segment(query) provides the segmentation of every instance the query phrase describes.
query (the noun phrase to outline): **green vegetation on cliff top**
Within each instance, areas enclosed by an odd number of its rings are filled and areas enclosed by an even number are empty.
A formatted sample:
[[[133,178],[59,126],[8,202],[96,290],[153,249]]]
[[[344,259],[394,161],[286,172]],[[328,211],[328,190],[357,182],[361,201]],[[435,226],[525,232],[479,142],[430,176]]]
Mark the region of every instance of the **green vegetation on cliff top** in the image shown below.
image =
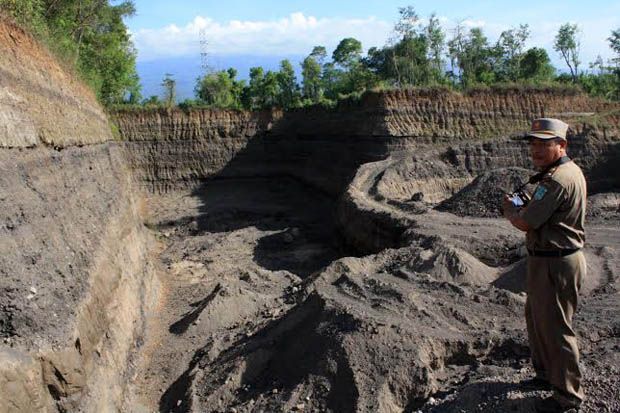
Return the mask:
[[[135,14],[133,1],[122,1],[113,6],[108,0],[0,0],[0,11],[31,32],[55,54],[59,57],[60,61],[79,74],[82,79],[94,90],[101,103],[109,105],[132,101],[136,102],[140,99],[139,94],[140,87],[135,65],[136,53],[122,18]]]
[[[265,71],[261,66],[250,69],[249,81],[237,80],[237,70],[209,71],[197,80],[194,99],[181,102],[180,108],[208,107],[257,110],[275,107],[289,109],[313,105],[333,106],[340,100],[357,100],[367,91],[419,88],[443,89],[472,93],[491,87],[495,90],[529,90],[533,89],[584,91],[590,95],[620,101],[620,29],[613,31],[607,41],[617,57],[605,63],[602,59],[590,63],[590,71],[580,70],[579,47],[580,28],[576,25],[568,23],[561,26],[554,40],[554,49],[567,65],[568,72],[560,73],[551,65],[547,50],[536,47],[524,49],[530,33],[528,24],[503,31],[496,42],[490,42],[481,28],[456,27],[449,38],[435,15],[423,23],[412,6],[399,8],[400,17],[394,26],[393,39],[382,48],[372,47],[363,56],[363,45],[355,38],[345,38],[338,45],[329,59],[325,47],[317,45],[301,63],[302,79],[298,80],[292,62],[283,60],[278,71]],[[72,66],[93,89],[101,102],[107,106],[126,105],[130,108],[139,105],[150,107],[170,107],[175,105],[175,78],[169,73],[162,82],[163,95],[142,100],[135,64],[135,51],[123,19],[136,13],[132,0],[0,0],[0,10],[31,31],[65,62]]]

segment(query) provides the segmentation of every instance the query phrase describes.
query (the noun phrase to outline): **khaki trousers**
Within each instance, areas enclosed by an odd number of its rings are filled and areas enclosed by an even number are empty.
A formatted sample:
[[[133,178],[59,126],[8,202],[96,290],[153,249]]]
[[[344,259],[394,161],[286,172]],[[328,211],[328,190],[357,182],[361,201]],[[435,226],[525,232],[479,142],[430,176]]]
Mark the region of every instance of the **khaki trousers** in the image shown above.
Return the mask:
[[[579,251],[566,257],[528,257],[526,286],[527,294],[525,312],[532,362],[538,377],[545,379],[554,387],[554,396],[562,405],[569,406],[577,405],[585,398],[581,383],[582,376],[579,367],[579,353],[576,335],[572,327],[572,319],[578,303],[578,293],[586,273],[586,264],[583,252]]]

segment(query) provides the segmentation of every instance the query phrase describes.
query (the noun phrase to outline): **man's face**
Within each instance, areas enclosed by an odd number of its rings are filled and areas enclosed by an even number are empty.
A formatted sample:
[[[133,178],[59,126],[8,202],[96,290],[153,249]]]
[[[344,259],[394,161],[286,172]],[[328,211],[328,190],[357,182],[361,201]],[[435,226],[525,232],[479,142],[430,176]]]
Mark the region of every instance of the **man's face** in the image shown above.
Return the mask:
[[[564,155],[564,149],[566,145],[565,141],[558,139],[549,139],[547,140],[535,138],[531,138],[529,143],[531,156],[535,167],[539,168],[543,168],[551,164]]]

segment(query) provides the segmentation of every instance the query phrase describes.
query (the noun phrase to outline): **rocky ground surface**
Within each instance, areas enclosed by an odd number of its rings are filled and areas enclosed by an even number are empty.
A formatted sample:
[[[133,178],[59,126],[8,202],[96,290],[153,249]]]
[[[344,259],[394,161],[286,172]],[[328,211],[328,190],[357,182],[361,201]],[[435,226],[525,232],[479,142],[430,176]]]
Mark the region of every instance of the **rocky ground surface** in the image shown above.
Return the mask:
[[[129,411],[272,412],[306,411],[319,412],[464,412],[533,411],[533,402],[547,393],[521,390],[519,381],[531,376],[523,314],[523,265],[520,234],[501,219],[461,216],[427,207],[401,208],[384,199],[380,206],[406,216],[411,221],[414,243],[358,258],[339,237],[333,217],[334,201],[291,180],[286,179],[214,180],[191,192],[182,192],[151,198],[148,225],[161,240],[160,269],[164,293],[142,346],[124,408]],[[614,193],[592,198],[600,211],[590,218],[588,256],[590,273],[575,323],[579,333],[588,398],[582,412],[620,412],[620,318],[618,294],[620,218],[613,207]]]

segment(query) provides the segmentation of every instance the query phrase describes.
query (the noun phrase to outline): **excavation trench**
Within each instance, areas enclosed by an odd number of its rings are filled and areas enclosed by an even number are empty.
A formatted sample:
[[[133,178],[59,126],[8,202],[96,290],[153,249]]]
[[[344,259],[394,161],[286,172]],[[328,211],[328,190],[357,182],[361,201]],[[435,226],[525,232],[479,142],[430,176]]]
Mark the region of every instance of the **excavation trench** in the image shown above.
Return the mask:
[[[358,101],[344,101],[338,107],[256,112],[200,109],[124,110],[111,114],[118,136],[112,136],[106,114],[85,89],[65,76],[61,68],[20,29],[0,23],[0,73],[0,110],[0,411],[73,411],[318,412],[501,411],[532,412],[535,393],[520,391],[515,383],[529,375],[523,318],[523,237],[500,217],[497,197],[529,174],[528,150],[514,134],[527,129],[532,118],[559,115],[571,123],[570,147],[586,174],[594,208],[586,252],[592,276],[585,280],[578,328],[584,344],[586,383],[592,396],[583,408],[585,412],[619,411],[618,253],[619,126],[617,105],[570,92],[507,90],[460,94],[439,90],[369,92]],[[583,121],[594,112],[604,120],[593,126]]]
[[[290,309],[295,301],[292,297],[300,290],[303,279],[311,276],[338,258],[353,254],[346,246],[336,228],[333,199],[290,178],[280,178],[211,180],[191,190],[150,196],[146,226],[160,239],[160,270],[163,292],[158,308],[153,311],[129,389],[126,408],[135,410],[141,407],[149,411],[186,406],[188,402],[183,379],[197,355],[206,353],[207,359],[214,359],[241,339],[252,334]]]

